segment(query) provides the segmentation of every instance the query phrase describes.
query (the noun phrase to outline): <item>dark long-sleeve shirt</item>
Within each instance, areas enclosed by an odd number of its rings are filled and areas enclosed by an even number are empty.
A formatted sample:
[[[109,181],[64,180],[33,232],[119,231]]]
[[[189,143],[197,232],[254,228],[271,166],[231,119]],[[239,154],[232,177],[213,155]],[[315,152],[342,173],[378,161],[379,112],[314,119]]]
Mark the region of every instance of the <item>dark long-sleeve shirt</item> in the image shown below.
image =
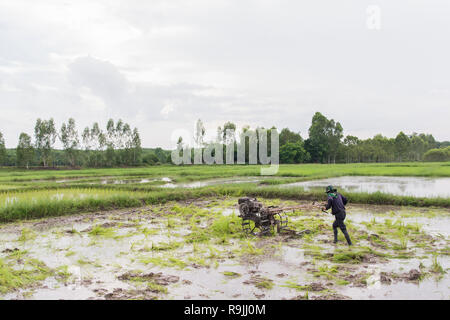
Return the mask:
[[[338,193],[336,193],[336,197],[331,196],[333,195],[328,195],[328,198],[326,208],[327,210],[331,208],[332,208],[332,214],[335,215],[339,213],[345,213],[345,206],[348,202],[347,198],[342,195]]]

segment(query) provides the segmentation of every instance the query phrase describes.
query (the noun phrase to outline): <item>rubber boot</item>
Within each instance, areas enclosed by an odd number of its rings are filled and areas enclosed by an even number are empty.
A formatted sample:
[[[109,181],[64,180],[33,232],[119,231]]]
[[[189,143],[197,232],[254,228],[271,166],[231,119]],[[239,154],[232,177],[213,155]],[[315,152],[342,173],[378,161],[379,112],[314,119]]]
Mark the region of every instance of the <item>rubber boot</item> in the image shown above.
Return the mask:
[[[333,228],[334,234],[334,239],[333,243],[337,243],[338,239],[338,231],[336,227],[334,230]]]

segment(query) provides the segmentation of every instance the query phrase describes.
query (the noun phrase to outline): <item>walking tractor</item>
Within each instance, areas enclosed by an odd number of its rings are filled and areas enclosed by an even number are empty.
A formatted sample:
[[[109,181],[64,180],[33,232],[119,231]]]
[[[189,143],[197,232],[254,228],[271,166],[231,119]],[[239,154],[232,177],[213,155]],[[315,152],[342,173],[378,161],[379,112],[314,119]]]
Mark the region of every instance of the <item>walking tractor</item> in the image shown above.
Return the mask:
[[[242,226],[243,232],[249,235],[269,235],[276,231],[279,234],[300,235],[311,232],[310,230],[296,231],[288,228],[288,218],[284,213],[288,211],[299,209],[306,209],[305,205],[290,207],[283,207],[271,206],[265,207],[256,198],[244,197],[239,199],[238,198],[239,210],[239,217],[242,218]]]

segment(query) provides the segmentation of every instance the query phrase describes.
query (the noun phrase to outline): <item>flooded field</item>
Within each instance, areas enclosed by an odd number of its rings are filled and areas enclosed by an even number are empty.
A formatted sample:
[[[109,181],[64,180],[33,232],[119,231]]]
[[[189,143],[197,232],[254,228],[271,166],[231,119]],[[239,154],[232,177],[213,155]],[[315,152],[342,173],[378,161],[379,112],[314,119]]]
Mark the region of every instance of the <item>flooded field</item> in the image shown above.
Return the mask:
[[[286,187],[299,186],[303,187],[306,191],[310,190],[321,189],[328,185],[332,185],[343,191],[356,192],[365,192],[370,193],[379,192],[403,196],[426,197],[442,197],[446,198],[450,197],[450,178],[437,178],[415,177],[399,177],[377,176],[344,176],[333,178],[298,182],[281,185],[280,187]]]
[[[61,184],[83,184],[85,183],[93,185],[117,185],[150,184],[159,186],[163,188],[198,188],[203,187],[223,184],[246,183],[256,183],[261,181],[261,177],[251,177],[241,177],[221,178],[187,182],[175,182],[172,178],[168,177],[156,178],[152,177],[134,178],[135,179],[129,178],[105,177],[100,177],[93,179],[79,178],[63,179],[55,180],[56,183]],[[46,181],[52,181],[51,179]]]
[[[144,207],[58,217],[5,224],[0,226],[0,270],[3,275],[0,285],[0,296],[4,299],[371,299],[450,299],[450,293],[450,238],[450,209],[355,205],[349,206],[346,223],[355,246],[349,248],[340,233],[338,245],[332,243],[332,216],[322,213],[313,207],[288,213],[290,226],[298,231],[308,229],[309,233],[299,237],[275,234],[267,237],[244,236],[241,230],[241,219],[237,217],[237,197],[176,202]],[[266,205],[290,206],[310,203],[293,201],[263,200]]]
[[[257,183],[262,179],[259,177],[240,177],[238,178],[215,179],[201,181],[197,181],[184,183],[167,183],[159,186],[165,188],[197,188],[215,185],[225,184],[246,183]]]

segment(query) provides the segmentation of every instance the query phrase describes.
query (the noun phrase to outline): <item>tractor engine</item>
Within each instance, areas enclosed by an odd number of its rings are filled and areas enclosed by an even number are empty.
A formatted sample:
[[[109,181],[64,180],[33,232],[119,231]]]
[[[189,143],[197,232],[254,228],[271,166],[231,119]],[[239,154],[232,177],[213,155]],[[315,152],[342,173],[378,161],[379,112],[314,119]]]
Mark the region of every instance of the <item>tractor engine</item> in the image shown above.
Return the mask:
[[[240,217],[244,218],[250,215],[254,215],[260,213],[260,212],[263,207],[262,203],[256,200],[258,199],[254,198],[244,197],[239,199],[238,200],[240,216]]]

